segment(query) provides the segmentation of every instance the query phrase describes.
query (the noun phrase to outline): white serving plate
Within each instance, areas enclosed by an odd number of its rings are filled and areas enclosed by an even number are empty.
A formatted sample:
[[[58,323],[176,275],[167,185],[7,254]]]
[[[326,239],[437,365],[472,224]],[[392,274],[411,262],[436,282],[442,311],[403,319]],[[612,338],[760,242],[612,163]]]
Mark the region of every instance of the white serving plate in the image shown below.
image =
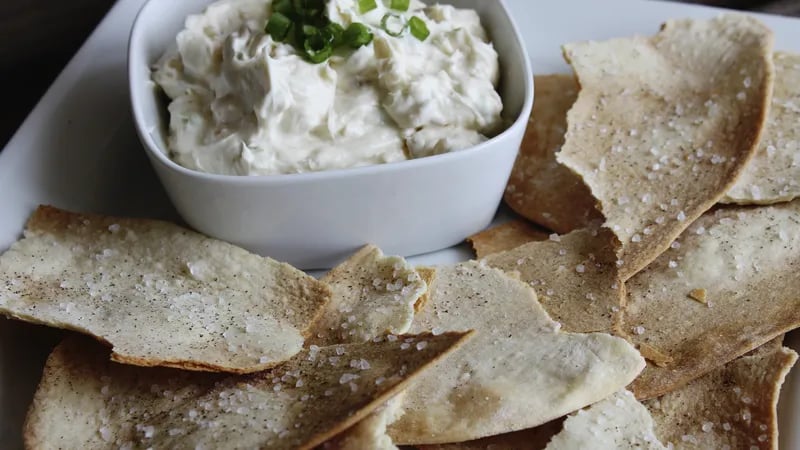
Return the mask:
[[[177,216],[158,182],[136,137],[129,110],[126,73],[126,46],[131,23],[144,0],[119,0],[51,87],[0,155],[0,252],[20,237],[25,220],[37,204],[46,203],[74,210],[178,220]],[[507,0],[526,40],[535,74],[569,70],[561,58],[560,45],[570,41],[607,38],[636,34],[653,34],[665,19],[681,17],[712,17],[721,10],[673,3],[635,0]],[[0,448],[7,450],[22,448],[21,429],[24,416],[48,351],[57,340],[58,334],[15,322],[0,321]],[[800,449],[800,368],[790,374],[783,390],[780,407],[781,449]],[[777,49],[800,51],[800,20],[762,15],[762,19],[775,31]],[[471,255],[464,246],[410,259],[416,264],[440,264],[468,259]],[[800,351],[800,333],[796,332],[787,338],[788,345]]]

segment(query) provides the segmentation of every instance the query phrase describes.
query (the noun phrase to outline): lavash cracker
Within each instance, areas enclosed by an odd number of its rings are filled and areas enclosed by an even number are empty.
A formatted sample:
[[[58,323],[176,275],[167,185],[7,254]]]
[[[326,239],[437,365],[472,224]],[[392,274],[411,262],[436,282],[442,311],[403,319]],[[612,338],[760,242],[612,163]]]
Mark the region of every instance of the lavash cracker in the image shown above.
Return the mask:
[[[421,450],[543,450],[598,448],[609,449],[673,448],[678,449],[729,449],[747,448],[778,449],[777,406],[781,386],[788,372],[798,358],[795,352],[781,346],[782,336],[660,398],[638,403],[630,392],[622,391],[577,413],[568,416],[562,427],[561,420],[539,427],[466,442],[421,447]]]
[[[727,193],[721,201],[725,203],[752,204],[768,204],[792,200],[800,195],[800,129],[797,125],[800,120],[800,55],[777,51],[774,55],[775,72],[774,91],[766,127],[756,155],[745,169],[738,181]]]
[[[431,296],[425,308],[415,316],[410,332],[473,329],[477,334],[455,354],[413,383],[405,394],[403,406],[405,414],[388,429],[396,444],[430,444],[468,440],[536,426],[609,396],[630,382],[643,367],[644,361],[635,349],[622,339],[605,334],[577,334],[561,332],[559,324],[553,321],[537,301],[535,292],[525,283],[476,261],[452,266],[439,267],[431,290]]]
[[[637,397],[645,399],[662,395],[732,360],[782,334],[800,326],[800,255],[796,250],[800,245],[800,200],[792,202],[756,208],[739,207],[726,208],[707,213],[695,222],[672,244],[672,248],[627,282],[627,301],[622,314],[621,329],[649,360],[646,370],[630,385]],[[690,293],[698,288],[706,291],[704,304],[690,297]],[[660,355],[656,359],[648,354]]]
[[[330,286],[333,294],[325,312],[314,325],[312,335],[306,345],[332,345],[353,342],[365,342],[389,333],[403,334],[409,329],[415,310],[420,308],[428,292],[428,283],[433,281],[434,270],[425,268],[415,269],[402,258],[394,256],[384,256],[381,250],[369,244],[357,252],[347,260],[327,273],[321,280]],[[387,426],[402,414],[401,393],[363,420],[326,443],[324,449],[349,450],[368,448],[378,450],[397,450],[386,432]]]
[[[377,410],[357,424],[323,444],[322,450],[397,450],[398,448],[387,434],[387,427],[403,414],[402,406],[404,391],[395,396]]]
[[[656,399],[649,400],[644,403],[649,410],[656,424],[656,433],[663,442],[674,444],[675,448],[683,450],[756,448],[778,450],[777,405],[781,387],[787,374],[797,359],[797,353],[781,345],[781,336],[750,353],[728,363],[676,390]]]
[[[621,277],[626,279],[638,272],[665,250],[686,227],[719,200],[734,183],[756,150],[766,119],[773,83],[772,32],[756,19],[743,15],[728,14],[709,20],[677,20],[667,22],[655,36],[614,39],[603,42],[588,42],[564,45],[564,53],[577,75],[581,88],[578,98],[568,113],[565,142],[556,159],[580,175],[598,201],[607,227],[613,230],[623,245],[619,254]]]
[[[523,220],[513,220],[490,228],[475,234],[466,239],[472,246],[476,254],[477,258],[483,258],[491,254],[497,253],[513,249],[519,246],[532,241],[540,241],[548,239],[550,234],[545,231],[534,226]]]
[[[307,344],[320,346],[356,342],[363,342],[388,333],[403,334],[410,328],[414,313],[414,307],[427,290],[427,285],[418,272],[401,257],[393,256],[384,256],[381,250],[371,245],[361,249],[347,260],[327,273],[321,280],[331,288],[332,296],[323,313],[313,325]]]
[[[531,242],[507,251],[493,254],[484,258],[487,264],[510,273],[517,272],[520,278],[536,290],[539,301],[550,317],[559,322],[566,332],[610,332],[614,331],[624,296],[623,285],[614,263],[615,257],[614,236],[609,230],[600,230],[579,230],[563,235],[552,235],[547,241]]]
[[[28,449],[70,448],[95,449],[135,447],[181,448],[250,448],[275,449],[292,448],[309,449],[321,444],[361,420],[403,389],[412,378],[461,344],[469,333],[446,333],[436,336],[431,335],[403,336],[397,341],[386,340],[305,350],[275,368],[257,374],[233,376],[121,365],[109,361],[107,352],[98,344],[83,338],[68,339],[56,348],[49,359],[26,420],[24,435]],[[359,361],[355,368],[350,361]]]
[[[288,359],[301,350],[309,326],[329,300],[330,292],[326,286],[291,266],[252,254],[242,249],[165,222],[75,214],[49,207],[39,207],[29,220],[24,237],[0,257],[0,277],[6,280],[0,287],[0,313],[20,320],[83,332],[112,345],[114,361],[145,366],[168,366],[186,369],[242,373],[262,370]]]
[[[579,87],[573,74],[554,74],[534,77],[535,101],[529,122],[505,194],[505,202],[518,214],[540,225],[560,233],[566,233],[586,226],[593,222],[601,222],[603,218],[596,206],[596,201],[580,177],[556,160],[556,155],[563,145],[567,124],[567,113],[577,98]]]

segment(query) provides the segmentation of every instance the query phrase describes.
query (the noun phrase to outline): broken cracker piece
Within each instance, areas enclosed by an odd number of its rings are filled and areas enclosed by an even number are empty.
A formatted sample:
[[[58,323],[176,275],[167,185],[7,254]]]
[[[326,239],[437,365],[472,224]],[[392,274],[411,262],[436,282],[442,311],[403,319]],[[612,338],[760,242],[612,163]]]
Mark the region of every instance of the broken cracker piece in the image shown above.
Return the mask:
[[[551,439],[555,435],[562,430],[564,418],[560,418],[536,427],[524,430],[492,436],[480,439],[456,443],[452,443],[428,445],[421,445],[417,447],[420,450],[543,450]]]
[[[768,121],[757,152],[736,183],[727,193],[720,202],[743,204],[770,204],[779,202],[790,201],[800,196],[800,129],[797,125],[800,119],[800,54],[777,52],[774,55],[775,72],[774,91],[769,111]],[[753,81],[745,78],[745,86]]]
[[[0,278],[7,280],[0,285],[0,313],[19,320],[78,331],[95,337],[113,347],[111,358],[116,361],[141,366],[166,366],[194,370],[246,373],[271,367],[290,358],[301,350],[309,327],[331,297],[325,285],[293,267],[251,253],[227,243],[207,237],[167,222],[76,214],[49,207],[39,207],[29,220],[24,237],[0,257]]]
[[[674,444],[675,448],[691,450],[732,448],[730,449],[778,449],[777,405],[781,387],[787,374],[797,359],[797,353],[781,345],[783,337],[779,337],[748,354],[728,363],[674,391],[656,399],[649,400],[644,403],[650,412],[656,424],[656,434],[663,442]]]
[[[505,193],[505,202],[518,214],[546,228],[564,234],[579,228],[583,228],[594,222],[602,222],[603,217],[596,207],[596,201],[580,177],[556,160],[556,155],[563,145],[567,124],[567,113],[577,98],[579,87],[573,74],[538,75],[534,79],[536,101]]]
[[[384,255],[377,247],[370,245],[363,248],[324,276],[321,280],[329,286],[332,292],[332,299],[326,306],[325,311],[313,325],[307,344],[320,346],[365,341],[388,333],[403,334],[410,328],[414,313],[414,307],[427,290],[427,285],[418,272],[401,257]]]
[[[656,35],[570,44],[564,46],[565,57],[574,69],[581,87],[577,100],[568,113],[566,138],[557,160],[577,173],[589,187],[606,220],[605,225],[614,232],[622,244],[619,254],[621,278],[626,279],[638,272],[669,247],[670,243],[694,220],[716,203],[735,182],[755,152],[765,123],[773,84],[772,32],[754,17],[738,14],[728,14],[709,20],[669,20]]]
[[[606,397],[628,384],[645,364],[636,350],[622,339],[605,334],[576,334],[562,332],[537,301],[535,292],[527,284],[508,276],[503,272],[477,262],[468,263],[438,268],[430,299],[424,309],[415,316],[410,332],[441,329],[450,330],[475,329],[475,337],[451,357],[420,378],[406,392],[403,407],[406,413],[389,428],[389,434],[398,445],[432,444],[463,441],[528,428],[542,424]]]
[[[707,213],[689,227],[669,250],[626,283],[627,297],[620,328],[628,333],[628,339],[638,347],[646,343],[673,360],[663,368],[650,363],[630,387],[639,398],[646,399],[665,394],[769,341],[777,336],[800,326],[800,279],[796,276],[800,268],[800,255],[796,250],[800,245],[800,200],[757,208],[737,207],[726,208]],[[712,307],[687,297],[685,293],[699,285],[706,286],[708,298],[715,299]]]
[[[508,251],[492,254],[485,258],[486,264],[510,272],[517,272],[520,279],[535,288],[540,303],[551,317],[560,323],[566,332],[614,332],[624,295],[623,284],[619,277],[615,263],[615,237],[607,230],[578,230],[552,239],[536,242],[531,242]]]
[[[595,448],[610,450],[664,450],[668,449],[656,437],[653,420],[646,408],[636,400],[631,392],[624,390],[567,417],[563,425],[564,430],[554,436],[545,450],[571,450]]]
[[[438,335],[401,336],[399,340],[333,346],[303,351],[278,367],[257,374],[223,377],[219,374],[190,373],[164,368],[144,368],[117,364],[109,361],[107,351],[97,344],[82,338],[68,339],[56,348],[49,358],[26,420],[24,435],[26,448],[116,448],[128,446],[138,448],[215,448],[308,449],[317,446],[363,419],[403,389],[412,378],[461,344],[470,333],[445,333]],[[350,360],[369,361],[369,367],[352,367]]]
[[[489,255],[513,249],[529,242],[547,240],[551,234],[530,224],[521,220],[513,220],[488,229],[468,237],[466,241],[470,242],[476,254],[477,258],[483,258]]]
[[[403,413],[402,407],[403,391],[362,421],[324,444],[320,449],[325,450],[399,450],[387,433],[387,427],[398,419]]]

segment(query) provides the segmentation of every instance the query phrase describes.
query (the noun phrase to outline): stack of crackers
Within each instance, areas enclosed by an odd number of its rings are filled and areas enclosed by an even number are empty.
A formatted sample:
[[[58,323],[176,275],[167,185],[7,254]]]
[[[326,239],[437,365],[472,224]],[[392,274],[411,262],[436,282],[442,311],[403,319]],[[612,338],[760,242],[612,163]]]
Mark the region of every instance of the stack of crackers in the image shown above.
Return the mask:
[[[238,448],[419,449],[483,449],[778,448],[776,409],[780,387],[798,355],[782,346],[783,334],[800,326],[800,258],[794,249],[800,247],[800,138],[800,56],[773,52],[771,30],[747,16],[729,15],[706,21],[670,21],[654,36],[565,45],[564,53],[576,74],[536,77],[536,101],[527,136],[507,190],[506,201],[523,218],[471,237],[479,259],[449,266],[417,267],[368,245],[318,281],[294,268],[165,222],[72,213],[42,206],[30,218],[23,238],[0,257],[0,313],[16,319],[71,331],[49,356],[24,426],[25,445],[31,449]]]

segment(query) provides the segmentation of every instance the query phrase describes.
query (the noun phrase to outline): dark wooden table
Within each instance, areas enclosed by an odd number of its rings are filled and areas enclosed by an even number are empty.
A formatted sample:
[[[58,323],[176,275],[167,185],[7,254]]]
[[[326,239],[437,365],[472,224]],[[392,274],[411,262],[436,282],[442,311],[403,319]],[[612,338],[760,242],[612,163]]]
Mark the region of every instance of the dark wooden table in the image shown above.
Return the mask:
[[[0,0],[0,83],[6,96],[4,104],[0,111],[0,145],[1,149],[63,67],[112,5],[115,0]],[[693,2],[740,9],[745,9],[800,16],[800,0],[698,0]]]

